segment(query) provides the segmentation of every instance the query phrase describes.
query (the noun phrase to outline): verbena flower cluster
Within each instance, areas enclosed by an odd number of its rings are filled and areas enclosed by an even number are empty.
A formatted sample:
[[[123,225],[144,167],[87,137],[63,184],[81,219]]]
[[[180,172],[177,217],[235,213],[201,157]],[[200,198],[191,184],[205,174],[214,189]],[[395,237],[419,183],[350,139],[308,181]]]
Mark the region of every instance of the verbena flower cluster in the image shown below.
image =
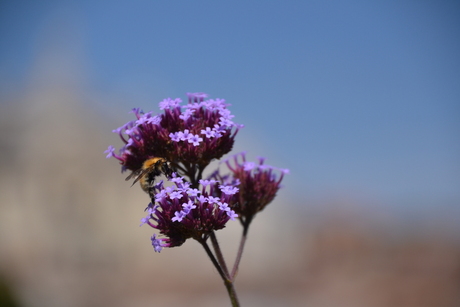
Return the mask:
[[[157,252],[160,252],[163,247],[173,247],[182,245],[187,238],[194,238],[200,240],[203,236],[207,236],[214,230],[218,230],[224,228],[228,220],[234,220],[239,216],[231,209],[233,206],[233,195],[239,191],[237,187],[220,185],[219,188],[221,196],[217,197],[212,196],[217,182],[214,180],[200,180],[201,189],[191,188],[189,183],[183,180],[183,177],[174,177],[170,180],[175,183],[175,186],[164,187],[162,181],[154,187],[158,192],[155,196],[155,206],[151,202],[147,209],[148,215],[141,220],[141,225],[147,224],[156,229],[168,238],[156,238],[156,235],[152,236],[152,244]]]
[[[138,108],[131,110],[137,118],[112,131],[119,134],[121,139],[125,144],[116,155],[114,146],[110,146],[106,152],[108,157],[114,157],[120,161],[123,171],[128,170],[135,171],[141,168],[144,161],[153,157],[161,157],[177,166],[181,164],[185,171],[191,172],[194,166],[203,169],[214,159],[219,159],[232,149],[235,137],[240,126],[232,121],[233,116],[228,109],[224,99],[211,99],[205,100],[208,94],[200,93],[187,93],[189,99],[188,104],[181,106],[182,100],[178,98],[174,99],[168,98],[159,103],[159,108],[165,112],[156,116],[149,112],[145,113]]]
[[[225,184],[233,185],[239,187],[239,192],[235,194],[233,202],[239,204],[233,209],[239,214],[240,218],[252,218],[256,213],[262,211],[275,197],[277,192],[281,186],[281,182],[285,174],[289,173],[289,169],[284,169],[276,168],[272,166],[264,164],[265,158],[259,156],[259,163],[246,161],[246,152],[235,154],[232,158],[224,160],[224,161],[231,173],[221,177],[218,170],[210,176]]]
[[[225,161],[230,173],[222,176],[218,170],[205,180],[202,179],[204,169],[213,159],[219,159],[232,149],[237,132],[243,125],[234,124],[232,115],[223,99],[207,99],[207,93],[188,93],[188,104],[181,106],[179,98],[174,99],[168,98],[159,103],[162,114],[154,115],[150,112],[145,113],[138,108],[131,111],[137,118],[112,131],[119,135],[124,144],[117,154],[113,145],[106,150],[107,158],[113,157],[120,162],[122,171],[130,170],[134,176],[145,171],[145,162],[151,159],[170,165],[174,172],[168,172],[168,181],[173,185],[166,186],[163,181],[155,183],[155,176],[162,171],[157,171],[147,179],[147,188],[151,201],[146,210],[148,214],[142,221],[141,225],[146,224],[159,231],[161,238],[154,234],[151,238],[152,244],[156,252],[160,252],[164,247],[174,247],[182,245],[190,237],[203,243],[215,231],[224,228],[227,222],[238,218],[246,229],[256,213],[264,209],[275,197],[284,175],[288,170],[275,168],[264,164],[264,158],[260,158],[258,164],[246,161],[245,153],[236,155],[231,159]],[[149,163],[156,167],[156,163]]]

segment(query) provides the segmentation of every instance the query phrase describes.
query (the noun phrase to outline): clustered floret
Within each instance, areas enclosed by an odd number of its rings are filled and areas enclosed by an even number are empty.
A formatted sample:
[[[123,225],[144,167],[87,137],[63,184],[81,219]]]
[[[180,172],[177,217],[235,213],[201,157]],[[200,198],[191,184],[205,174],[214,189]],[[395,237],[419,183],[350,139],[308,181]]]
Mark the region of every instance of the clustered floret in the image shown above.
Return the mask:
[[[282,169],[264,164],[265,158],[259,156],[259,163],[251,162],[246,160],[245,152],[233,155],[233,159],[226,159],[225,162],[231,173],[222,177],[217,171],[210,176],[229,186],[238,186],[239,190],[234,196],[233,202],[238,204],[234,209],[241,219],[252,219],[255,214],[263,210],[275,197],[277,192],[281,186],[281,182],[285,174],[289,173],[289,169]],[[279,171],[280,175],[276,175]]]
[[[155,251],[160,252],[163,247],[173,247],[182,245],[189,238],[194,238],[199,240],[213,231],[224,228],[228,220],[235,220],[238,216],[232,208],[232,196],[238,192],[238,188],[220,185],[222,193],[221,197],[214,197],[212,196],[216,181],[200,180],[202,189],[191,188],[189,183],[183,180],[185,178],[176,176],[171,179],[176,186],[164,187],[162,182],[156,185],[157,192],[155,196],[155,206],[151,202],[147,209],[148,215],[141,220],[141,225],[146,224],[158,230],[167,237],[159,239],[154,236],[151,238]]]
[[[181,106],[182,99],[178,98],[174,99],[168,98],[159,103],[159,107],[164,113],[155,116],[150,112],[145,113],[138,108],[131,110],[137,118],[112,131],[118,133],[124,144],[117,155],[112,145],[106,151],[108,157],[114,157],[120,161],[123,171],[128,170],[135,171],[141,168],[144,161],[153,157],[161,157],[174,164],[178,165],[182,164],[186,168],[193,164],[202,169],[208,165],[213,159],[219,159],[232,149],[235,137],[241,125],[236,124],[231,120],[234,116],[228,109],[224,99],[205,99],[209,95],[202,93],[188,93],[188,105]]]
[[[275,197],[284,175],[288,170],[275,168],[264,164],[264,158],[259,158],[259,164],[246,161],[245,153],[233,156],[233,162],[226,160],[230,173],[222,177],[217,170],[206,180],[201,179],[204,168],[214,159],[219,159],[231,150],[238,130],[244,126],[235,124],[232,120],[233,116],[227,108],[228,104],[222,99],[206,99],[209,95],[202,93],[187,93],[188,105],[181,106],[181,99],[168,98],[160,102],[159,106],[163,113],[154,116],[151,112],[144,113],[138,108],[132,109],[136,119],[113,131],[119,135],[125,145],[116,154],[114,146],[109,146],[105,152],[108,158],[113,157],[120,161],[122,171],[130,170],[136,174],[146,160],[153,158],[159,158],[172,164],[173,173],[168,175],[168,179],[172,186],[164,186],[163,180],[156,184],[151,180],[148,192],[152,200],[146,210],[148,215],[141,220],[141,225],[146,224],[158,230],[165,238],[158,238],[155,233],[150,239],[156,252],[160,252],[162,248],[180,246],[189,238],[203,241],[214,231],[224,228],[228,221],[238,218],[246,228],[256,213],[264,209]],[[181,176],[187,176],[188,182]]]

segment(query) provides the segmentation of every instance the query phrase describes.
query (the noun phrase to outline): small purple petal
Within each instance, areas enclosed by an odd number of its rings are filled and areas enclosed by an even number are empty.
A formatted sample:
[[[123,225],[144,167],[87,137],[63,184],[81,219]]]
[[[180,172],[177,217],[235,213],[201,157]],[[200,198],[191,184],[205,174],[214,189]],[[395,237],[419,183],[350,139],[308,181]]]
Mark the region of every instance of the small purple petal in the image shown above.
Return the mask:
[[[228,206],[228,204],[227,203],[217,202],[218,205],[220,210],[225,211],[227,212],[231,210]]]
[[[169,180],[172,182],[177,183],[175,184],[179,184],[183,183],[183,181],[184,177],[177,177],[177,174],[175,173],[173,173],[173,175],[171,179]]]
[[[111,144],[106,151],[103,152],[108,154],[107,155],[106,158],[110,158],[114,156],[114,153],[115,149]]]
[[[208,198],[202,195],[200,195],[197,199],[200,203],[201,204],[202,204],[208,201]]]
[[[185,121],[189,118],[194,114],[195,110],[191,109],[187,109],[178,117]]]
[[[191,143],[193,143],[194,146],[198,146],[203,140],[204,139],[198,136],[200,135],[196,135],[190,134],[188,138],[188,142]]]
[[[236,194],[239,190],[237,187],[229,186],[221,186],[219,187],[222,192],[227,195],[232,195]]]
[[[147,118],[146,122],[150,124],[157,125],[159,125],[161,122],[161,117],[157,115],[152,117]]]
[[[170,133],[169,136],[171,139],[171,140],[175,142],[179,142],[181,139],[179,132],[175,132],[177,133]]]
[[[227,215],[229,216],[232,221],[234,221],[236,217],[237,219],[238,215],[239,214],[237,214],[232,210],[228,211],[227,210]]]
[[[150,213],[149,215],[141,219],[141,224],[138,226],[141,226],[145,224],[149,221],[150,217]]]
[[[177,107],[182,101],[180,98],[177,98],[173,100],[171,98],[167,98],[165,99],[159,103],[159,106],[161,110],[169,109]]]
[[[216,136],[216,132],[209,127],[206,127],[206,130],[201,130],[201,134],[206,134],[204,135],[208,138],[212,138]]]
[[[186,213],[182,211],[176,211],[175,214],[175,216],[170,220],[174,222],[176,221],[181,222],[186,215]]]
[[[201,179],[200,181],[199,179],[199,183],[204,187],[205,187],[211,184],[211,181],[209,180],[205,180]]]
[[[249,171],[255,168],[255,166],[256,166],[254,162],[244,162],[244,169],[245,171]]]
[[[162,240],[156,238],[156,234],[154,234],[151,238],[152,245],[154,248],[155,252],[156,252],[160,253],[163,247],[162,242]]]
[[[212,204],[220,202],[220,198],[211,196],[208,196],[208,203]]]
[[[188,212],[191,212],[189,211],[196,208],[196,206],[192,200],[190,200],[186,203],[182,204],[183,209]]]
[[[186,191],[188,195],[192,197],[196,197],[200,192],[199,190],[195,188],[196,189],[189,189]]]
[[[182,193],[175,191],[174,191],[170,193],[169,196],[171,200],[176,199],[181,199],[183,197]]]
[[[178,132],[178,134],[180,138],[180,140],[184,141],[188,140],[190,133],[188,129],[186,129],[182,132]]]

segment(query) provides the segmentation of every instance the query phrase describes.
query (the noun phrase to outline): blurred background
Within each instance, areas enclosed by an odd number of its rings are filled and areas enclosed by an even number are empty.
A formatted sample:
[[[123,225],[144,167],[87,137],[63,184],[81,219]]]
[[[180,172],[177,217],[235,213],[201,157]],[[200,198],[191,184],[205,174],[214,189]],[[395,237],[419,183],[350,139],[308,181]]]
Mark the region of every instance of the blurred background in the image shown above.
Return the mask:
[[[207,92],[213,98],[226,98],[236,122],[246,125],[237,136],[234,152],[248,150],[248,157],[266,156],[268,164],[291,169],[275,202],[265,209],[253,223],[236,283],[242,306],[377,306],[460,306],[460,2],[454,1],[89,1],[6,1],[0,1],[0,268],[0,306],[230,306],[226,291],[202,248],[193,241],[155,255],[150,244],[151,228],[138,226],[149,198],[137,187],[130,188],[115,159],[104,159],[107,145],[122,146],[118,136],[110,131],[133,119],[132,107],[158,112],[158,102],[167,97],[186,99],[185,92]],[[230,264],[234,259],[240,228],[236,221],[217,234]]]

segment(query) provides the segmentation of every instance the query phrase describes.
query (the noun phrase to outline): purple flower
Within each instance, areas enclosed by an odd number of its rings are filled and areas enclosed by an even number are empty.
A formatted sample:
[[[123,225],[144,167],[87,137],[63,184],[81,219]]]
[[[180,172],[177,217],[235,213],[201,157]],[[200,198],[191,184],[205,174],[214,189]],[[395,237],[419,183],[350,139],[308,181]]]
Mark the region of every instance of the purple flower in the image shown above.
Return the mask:
[[[134,113],[137,118],[140,118],[142,116],[143,112],[140,108],[134,108],[128,113]]]
[[[179,177],[175,174],[177,173],[173,173],[173,175],[171,179],[169,180],[172,182],[179,184],[183,183],[183,181],[184,177]]]
[[[222,137],[223,134],[221,134],[225,131],[225,127],[223,126],[221,126],[217,124],[215,124],[213,130],[215,137],[218,138]]]
[[[188,140],[190,135],[190,131],[187,129],[186,128],[183,132],[179,132],[180,138],[183,142],[184,141]]]
[[[204,187],[205,187],[211,184],[213,184],[211,180],[204,180],[202,179],[198,182]]]
[[[200,204],[204,204],[203,203],[208,201],[208,198],[202,195],[200,195],[197,199],[197,200]]]
[[[227,118],[221,117],[219,121],[220,126],[225,127],[230,127],[234,126],[233,120],[232,122],[231,120]]]
[[[123,158],[120,156],[114,153],[115,149],[111,144],[106,151],[103,152],[108,154],[107,155],[106,158],[110,158],[113,157],[119,160],[119,161],[123,161]]]
[[[231,172],[232,179],[229,181],[238,182],[238,192],[232,196],[234,202],[240,204],[233,209],[238,213],[240,218],[247,218],[251,219],[258,212],[264,209],[274,198],[277,192],[281,188],[280,184],[283,178],[289,171],[284,169],[278,177],[275,171],[276,169],[270,166],[263,164],[265,159],[259,159],[259,163],[258,167],[254,162],[246,162],[245,153],[233,156],[233,164],[228,159],[226,163]],[[240,156],[243,161],[238,161]],[[225,192],[221,189],[224,194]]]
[[[155,195],[155,201],[158,202],[159,202],[164,199],[167,195],[166,190],[165,190],[161,188],[161,190],[157,193]]]
[[[141,226],[147,223],[148,223],[148,222],[150,219],[150,213],[149,215],[141,219],[141,224],[138,226]]]
[[[209,127],[205,127],[207,128],[205,130],[201,130],[201,134],[206,134],[204,135],[208,138],[212,138],[216,136],[216,132]]]
[[[141,178],[141,184],[148,184],[148,193],[152,202],[147,208],[147,216],[141,219],[141,225],[147,224],[158,231],[161,239],[155,234],[150,238],[155,252],[160,252],[163,248],[180,246],[190,237],[203,243],[213,232],[224,228],[229,220],[239,219],[243,226],[247,227],[255,215],[262,210],[273,200],[281,186],[282,178],[290,171],[265,164],[265,158],[260,157],[257,162],[246,161],[245,153],[237,155],[225,161],[230,172],[222,177],[217,171],[204,180],[203,174],[211,161],[219,159],[232,150],[235,137],[242,125],[236,124],[225,100],[220,98],[209,99],[207,93],[187,93],[188,103],[184,106],[181,99],[166,98],[159,103],[161,113],[144,112],[138,108],[131,109],[135,118],[119,128],[112,131],[118,134],[123,143],[117,154],[112,145],[104,152],[107,158],[113,157],[120,161],[122,171],[128,170],[133,173],[128,178]],[[156,180],[161,175],[165,175],[169,182],[166,186]]]
[[[155,115],[151,112],[143,113],[138,107],[131,111],[136,119],[114,130],[120,137],[124,144],[118,156],[112,147],[106,152],[107,156],[114,157],[120,161],[122,169],[136,172],[141,169],[144,162],[153,157],[160,157],[170,162],[175,166],[183,165],[184,167],[178,169],[182,175],[201,172],[212,160],[219,159],[232,149],[235,137],[239,129],[237,125],[231,124],[230,120],[233,116],[225,103],[223,99],[207,100],[207,94],[201,93],[187,93],[189,103],[184,107],[180,107],[181,99],[167,98],[159,103],[162,113]],[[199,169],[194,166],[199,165]]]
[[[223,203],[219,201],[220,202],[217,202],[218,207],[219,205],[219,209],[226,212],[231,210],[228,206],[228,204],[227,203]]]
[[[258,157],[259,163],[259,165],[263,165],[263,164],[266,159],[265,157]]]
[[[167,247],[169,246],[163,243],[164,240],[162,239],[158,239],[156,238],[156,234],[154,234],[151,238],[152,245],[154,248],[155,252],[156,252],[160,253],[163,247]]]
[[[183,113],[178,117],[185,121],[191,117],[195,111],[195,110],[188,108],[190,109],[186,109],[184,113]]]
[[[106,158],[110,158],[115,156],[114,153],[115,149],[111,144],[106,151],[103,152],[108,154],[107,155]]]
[[[183,197],[182,193],[175,191],[173,193],[172,191],[169,195],[169,196],[171,200],[176,199],[181,199]]]
[[[196,197],[200,192],[199,190],[195,188],[196,189],[189,189],[186,191],[189,196],[192,197]]]
[[[190,183],[188,182],[184,182],[182,183],[178,183],[177,186],[177,190],[182,192],[186,192],[187,194],[187,190],[188,191],[190,187]]]
[[[181,99],[177,98],[173,100],[171,98],[167,98],[158,104],[161,110],[169,109],[177,107],[182,101]]]
[[[208,196],[208,202],[214,204],[218,204],[216,203],[220,202],[220,198],[211,196]]]
[[[127,129],[126,128],[125,132],[128,136],[133,137],[135,137],[137,132],[137,128],[136,127],[132,127]]]
[[[173,222],[177,221],[180,222],[181,222],[186,215],[187,214],[183,211],[177,211],[176,210],[175,215],[171,220]]]
[[[229,186],[222,186],[222,185],[219,187],[222,192],[227,195],[232,195],[237,193],[239,189],[237,187]]]
[[[187,214],[193,209],[195,209],[197,207],[192,200],[189,200],[187,203],[183,203],[182,206],[185,212],[187,212]]]
[[[212,110],[217,110],[219,111],[223,109],[228,105],[226,104],[224,99],[216,98],[218,99],[211,99],[207,101],[203,102],[206,103],[206,107]]]
[[[200,138],[199,135],[191,135],[191,133],[188,137],[188,142],[193,144],[194,146],[198,146],[203,140],[203,138]]]
[[[200,102],[204,100],[204,99],[208,97],[208,94],[200,92],[196,92],[198,93],[186,93],[189,99],[189,103],[196,102]]]
[[[146,113],[140,116],[138,120],[136,122],[135,121],[136,125],[142,125],[148,122],[151,117],[151,113],[153,112],[150,112]]]
[[[243,167],[245,171],[249,171],[255,168],[255,166],[256,166],[254,162],[244,162],[243,165]]]
[[[222,118],[228,119],[232,119],[234,117],[228,109],[222,108],[223,109],[219,109],[219,114],[220,114]]]
[[[209,195],[213,189],[213,185],[209,185],[208,188],[202,188],[203,194],[198,197],[191,198],[187,193],[192,191],[191,189],[181,192],[161,186],[161,191],[157,191],[157,195],[163,192],[167,196],[156,199],[157,203],[151,210],[151,214],[144,219],[143,222],[156,229],[167,238],[164,239],[156,239],[156,245],[163,247],[169,247],[180,246],[189,238],[202,238],[209,235],[212,232],[224,228],[227,222],[236,216],[231,208],[229,203],[221,201],[220,198]],[[198,189],[194,189],[193,192],[197,193]],[[177,188],[180,183],[176,183]],[[178,198],[178,193],[182,196]],[[182,202],[178,201],[181,197]]]
[[[269,165],[260,165],[258,166],[259,170],[273,169],[273,167]]]
[[[161,117],[157,115],[156,116],[150,117],[149,116],[146,120],[146,123],[154,125],[159,125],[161,121]]]
[[[179,135],[183,132],[177,132],[175,133],[170,133],[169,136],[170,137],[172,141],[177,142],[179,142],[181,139],[181,135]]]
[[[227,212],[227,214],[230,218],[233,222],[238,216],[239,215],[234,212],[236,211],[231,210]]]

